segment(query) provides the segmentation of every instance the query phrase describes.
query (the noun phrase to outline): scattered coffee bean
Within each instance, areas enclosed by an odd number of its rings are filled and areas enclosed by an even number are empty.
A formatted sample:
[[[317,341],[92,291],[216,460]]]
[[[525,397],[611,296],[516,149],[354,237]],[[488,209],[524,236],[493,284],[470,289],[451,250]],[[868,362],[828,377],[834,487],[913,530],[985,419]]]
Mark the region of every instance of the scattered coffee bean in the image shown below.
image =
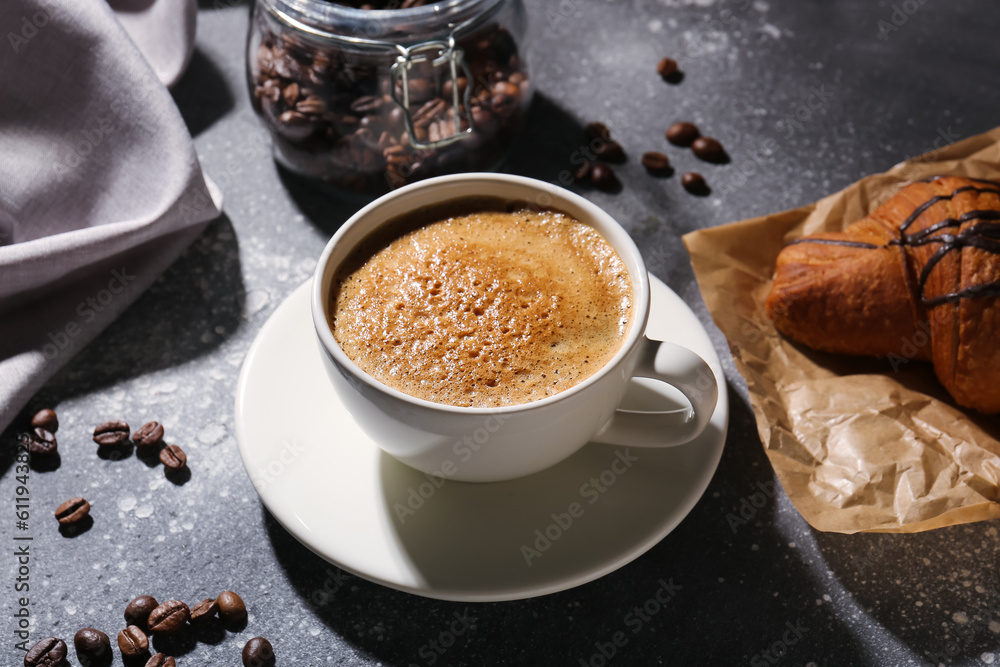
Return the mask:
[[[148,638],[141,628],[134,625],[130,625],[118,633],[117,640],[123,658],[134,658],[142,655],[148,651],[149,645]]]
[[[30,424],[34,428],[42,428],[54,434],[58,429],[59,424],[57,415],[54,410],[46,408],[38,411],[33,417]]]
[[[175,659],[162,653],[156,653],[146,662],[145,667],[176,667]]]
[[[147,620],[148,630],[153,634],[159,636],[168,636],[174,634],[184,627],[190,617],[190,610],[184,602],[177,600],[168,600],[154,608],[150,613]]]
[[[124,618],[127,624],[137,626],[141,628],[147,628],[149,615],[159,604],[153,596],[146,595],[135,597],[126,607],[124,613]]]
[[[601,159],[608,162],[620,163],[625,161],[626,157],[624,150],[618,142],[612,141],[606,141],[601,143],[596,147],[595,154]]]
[[[659,61],[657,68],[657,72],[663,79],[667,79],[677,73],[678,69],[678,63],[674,59],[666,57]]]
[[[215,599],[207,598],[195,604],[190,609],[190,623],[197,624],[204,622],[218,614],[219,608],[218,604]]]
[[[67,655],[67,646],[63,640],[53,637],[49,637],[40,640],[25,653],[24,660],[25,667],[53,667],[63,665],[65,659]]]
[[[609,129],[604,123],[598,122],[591,122],[585,126],[584,131],[585,137],[590,141],[596,140],[607,141],[611,141],[611,134]]]
[[[172,471],[179,470],[185,467],[187,463],[187,458],[185,453],[179,446],[171,444],[163,448],[159,454],[159,458],[167,470]]]
[[[692,147],[693,152],[698,158],[708,162],[717,163],[722,163],[728,161],[728,156],[721,143],[715,139],[710,137],[700,137],[693,142]]]
[[[100,657],[109,654],[111,650],[110,639],[104,632],[93,628],[83,628],[76,633],[74,637],[74,645],[79,658],[86,664],[87,660],[92,660]]]
[[[691,146],[693,142],[701,136],[700,131],[697,126],[689,122],[679,122],[672,125],[666,132],[666,139],[671,143],[678,146],[685,147]]]
[[[239,595],[231,591],[224,591],[217,596],[216,600],[219,611],[219,615],[223,622],[229,625],[233,625],[241,623],[247,619],[247,610],[245,604]]]
[[[652,173],[661,173],[670,169],[670,162],[668,156],[662,153],[654,151],[650,151],[643,154],[641,161],[646,170]]]
[[[60,525],[71,526],[78,524],[82,521],[89,515],[90,505],[88,501],[81,497],[76,497],[64,502],[56,509],[54,514]]]
[[[36,427],[31,432],[26,435],[29,454],[37,456],[49,456],[56,453],[58,449],[57,439],[53,433],[41,427]]]
[[[613,191],[618,187],[619,183],[618,179],[611,167],[602,163],[595,163],[592,168],[590,176],[592,185],[601,191]]]
[[[275,657],[271,643],[266,638],[260,637],[254,637],[247,642],[242,651],[242,662],[245,667],[274,667],[276,663]]]
[[[128,424],[123,421],[116,420],[103,423],[96,427],[93,434],[93,440],[100,446],[107,447],[120,445],[128,440],[130,429]]]
[[[704,178],[701,174],[694,172],[686,172],[681,179],[682,185],[689,193],[699,195],[707,194],[708,190],[707,184]]]
[[[576,182],[590,182],[591,173],[593,166],[592,162],[586,161],[573,172],[573,177]]]
[[[164,429],[157,421],[152,421],[143,425],[132,434],[132,440],[137,447],[143,448],[155,446],[161,443],[164,435]]]

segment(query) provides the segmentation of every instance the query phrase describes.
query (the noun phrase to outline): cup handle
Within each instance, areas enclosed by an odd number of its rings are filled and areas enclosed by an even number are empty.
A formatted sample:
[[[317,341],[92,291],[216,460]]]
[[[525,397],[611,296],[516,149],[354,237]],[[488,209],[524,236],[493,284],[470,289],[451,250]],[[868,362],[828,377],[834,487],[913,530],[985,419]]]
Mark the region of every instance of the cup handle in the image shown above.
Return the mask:
[[[645,447],[669,447],[689,442],[701,434],[711,418],[718,400],[718,386],[714,372],[701,357],[687,348],[671,343],[645,338],[640,345],[639,356],[633,376],[655,379],[666,383],[681,391],[691,404],[693,411],[688,409],[660,412],[631,411],[619,408],[592,441],[606,444]]]

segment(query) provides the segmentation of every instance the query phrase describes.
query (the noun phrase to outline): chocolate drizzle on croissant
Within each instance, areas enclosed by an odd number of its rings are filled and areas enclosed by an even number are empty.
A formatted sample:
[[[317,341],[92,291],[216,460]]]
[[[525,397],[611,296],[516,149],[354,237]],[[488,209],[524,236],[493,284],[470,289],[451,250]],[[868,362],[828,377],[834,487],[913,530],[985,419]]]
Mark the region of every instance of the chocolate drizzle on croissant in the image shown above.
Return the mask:
[[[976,179],[968,179],[994,187],[961,186],[949,194],[933,196],[919,205],[899,227],[899,238],[889,240],[886,245],[915,246],[938,244],[938,248],[921,270],[918,294],[924,306],[932,307],[963,298],[994,296],[1000,295],[1000,280],[982,285],[975,285],[929,299],[925,293],[927,281],[932,270],[944,256],[951,252],[959,251],[965,247],[975,247],[996,255],[1000,254],[1000,223],[1000,210],[972,210],[957,218],[949,217],[915,234],[908,234],[909,229],[917,219],[938,202],[952,200],[955,196],[964,192],[993,193],[1000,195],[1000,183]],[[808,238],[793,240],[792,244],[809,243],[832,244],[871,249],[886,247],[857,241]],[[938,233],[979,219],[982,223],[953,234]],[[934,177],[920,182],[933,182],[941,177]]]
[[[956,177],[935,177],[909,185],[867,217],[850,225],[844,232],[818,234],[793,241],[779,254],[774,284],[767,302],[768,314],[783,334],[810,347],[830,352],[933,360],[938,377],[959,404],[985,412],[1000,412],[1000,291],[1000,183]]]

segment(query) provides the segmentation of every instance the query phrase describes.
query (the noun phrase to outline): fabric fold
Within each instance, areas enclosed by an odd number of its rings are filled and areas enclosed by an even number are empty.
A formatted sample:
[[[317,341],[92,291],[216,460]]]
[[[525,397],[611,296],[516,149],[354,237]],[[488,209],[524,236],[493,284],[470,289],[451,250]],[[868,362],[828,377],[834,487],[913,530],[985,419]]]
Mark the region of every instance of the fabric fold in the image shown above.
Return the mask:
[[[0,54],[0,87],[5,93],[0,110],[0,430],[5,428],[34,392],[73,355],[127,308],[221,211],[221,196],[202,173],[191,137],[167,89],[106,3],[58,4],[36,0],[11,0],[0,4],[0,25],[13,27]]]

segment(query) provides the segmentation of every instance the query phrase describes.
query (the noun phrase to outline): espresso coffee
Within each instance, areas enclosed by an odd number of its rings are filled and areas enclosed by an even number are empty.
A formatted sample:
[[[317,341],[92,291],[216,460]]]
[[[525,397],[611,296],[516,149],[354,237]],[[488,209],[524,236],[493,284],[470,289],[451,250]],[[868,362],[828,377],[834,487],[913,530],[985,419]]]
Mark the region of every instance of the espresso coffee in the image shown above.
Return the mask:
[[[611,245],[592,227],[560,212],[492,199],[461,199],[390,222],[353,252],[333,280],[330,310],[333,335],[345,353],[367,373],[388,386],[415,397],[454,406],[495,407],[528,403],[568,389],[599,371],[619,350],[630,325],[634,300],[630,276],[623,262]]]

